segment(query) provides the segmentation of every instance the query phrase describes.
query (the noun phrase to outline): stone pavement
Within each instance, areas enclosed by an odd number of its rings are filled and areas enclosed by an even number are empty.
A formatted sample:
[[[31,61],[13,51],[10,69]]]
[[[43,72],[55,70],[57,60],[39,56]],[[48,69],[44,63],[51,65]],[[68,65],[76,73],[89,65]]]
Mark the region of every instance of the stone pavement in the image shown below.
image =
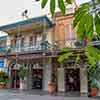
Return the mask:
[[[57,95],[59,96],[56,95],[52,95],[54,96],[47,94],[42,95],[44,94],[40,95],[42,94],[34,94],[30,93],[32,94],[26,92],[20,91],[19,92],[14,90],[0,90],[0,100],[100,100],[100,98],[95,98],[81,97],[78,96],[74,97],[76,96],[70,97],[72,96],[68,97],[67,96],[63,96]]]

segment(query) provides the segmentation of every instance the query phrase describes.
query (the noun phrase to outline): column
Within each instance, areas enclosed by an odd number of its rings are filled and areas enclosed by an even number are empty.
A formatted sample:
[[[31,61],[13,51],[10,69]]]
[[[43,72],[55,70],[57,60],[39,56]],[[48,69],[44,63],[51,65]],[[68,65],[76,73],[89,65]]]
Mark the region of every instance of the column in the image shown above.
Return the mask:
[[[43,63],[43,89],[44,91],[48,91],[48,83],[51,79],[51,72],[52,66],[51,59],[53,58],[44,58]],[[46,59],[47,59],[47,60],[46,61]]]
[[[8,88],[12,88],[12,81],[11,70],[11,66],[8,65],[11,63],[11,60],[6,59],[6,65],[8,69],[8,76],[9,80],[8,84]]]
[[[30,90],[31,88],[32,90],[32,73],[31,64],[27,64],[28,70],[28,75],[26,81],[27,79],[27,87],[26,88]]]
[[[88,84],[87,73],[85,68],[80,68],[80,91],[81,95],[83,95],[87,96],[88,94]]]
[[[65,82],[64,75],[64,68],[62,67],[60,68],[58,68],[58,91],[64,92],[65,90],[65,83],[64,80]],[[62,66],[62,65],[61,64],[61,66]]]

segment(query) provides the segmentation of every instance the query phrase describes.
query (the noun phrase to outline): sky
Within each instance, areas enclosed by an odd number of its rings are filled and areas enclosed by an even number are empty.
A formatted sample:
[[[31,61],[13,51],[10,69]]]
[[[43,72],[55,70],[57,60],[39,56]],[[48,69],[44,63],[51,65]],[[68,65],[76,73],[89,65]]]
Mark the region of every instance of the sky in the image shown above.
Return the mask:
[[[23,17],[21,16],[23,11],[26,9],[28,9],[28,15],[30,18],[33,17],[40,16],[44,14],[49,13],[49,8],[47,7],[48,5],[44,8],[46,9],[41,9],[41,5],[40,2],[35,2],[35,0],[0,0],[0,26],[8,24],[22,20],[23,20]],[[86,2],[90,0],[78,0],[80,4],[81,3]]]

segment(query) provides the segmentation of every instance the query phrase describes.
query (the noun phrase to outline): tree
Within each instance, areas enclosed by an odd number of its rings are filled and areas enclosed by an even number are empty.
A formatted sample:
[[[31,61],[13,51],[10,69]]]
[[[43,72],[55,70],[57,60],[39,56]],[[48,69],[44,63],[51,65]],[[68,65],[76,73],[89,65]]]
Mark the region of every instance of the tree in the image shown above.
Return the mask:
[[[74,15],[73,26],[76,31],[77,37],[78,35],[78,40],[82,40],[87,39],[89,41],[98,41],[96,40],[100,39],[100,0],[93,0],[90,2],[85,3],[81,4],[78,8],[76,8]],[[95,87],[98,82],[98,80],[100,77],[98,62],[100,62],[100,46],[99,44],[99,48],[97,44],[93,45],[91,45],[87,42],[84,46],[84,47],[81,48],[84,52],[83,53],[85,56],[87,60],[87,69],[90,80],[89,81],[92,87],[92,85],[95,85]],[[50,0],[50,11],[52,15],[53,16],[55,12],[56,6],[57,6],[56,1],[58,1],[58,6],[63,14],[65,14],[66,9],[66,5],[71,4],[76,1],[74,0]],[[74,55],[74,50],[71,48],[62,48],[61,51],[62,53],[58,60],[59,62],[63,62],[66,59],[70,59],[68,58]],[[81,59],[81,54],[80,49],[79,49],[77,53],[74,66],[83,59]],[[49,0],[42,0],[41,6],[42,6],[43,9],[46,5],[48,1]],[[99,83],[98,86],[99,87],[100,87]]]
[[[76,33],[78,37],[79,40],[84,40],[86,37],[89,41],[93,41],[92,40],[94,37],[94,35],[98,35],[99,39],[100,37],[100,27],[99,29],[100,23],[100,7],[98,7],[98,6],[100,2],[100,0],[93,0],[90,2],[84,3],[78,7],[75,11],[74,16],[73,25],[76,31]],[[100,60],[100,57],[97,56],[97,54],[100,55],[100,53],[98,49],[93,46],[90,46],[89,44],[89,47],[87,43],[84,48],[85,52],[85,54],[87,57],[89,61],[89,63],[93,65],[93,67],[96,63],[96,62]],[[54,15],[56,6],[57,6],[56,1],[58,1],[58,6],[63,14],[65,14],[66,8],[66,3],[67,5],[69,4],[73,4],[71,3],[75,2],[75,0],[50,0],[50,11],[52,15]],[[60,62],[64,60],[65,59],[66,59],[73,54],[72,52],[68,52],[60,56],[59,60]],[[43,9],[46,5],[48,1],[49,0],[42,0],[41,5]],[[77,61],[79,60],[79,54],[77,54],[76,62]],[[67,51],[67,48],[63,48],[65,49],[62,49],[62,51]],[[93,53],[96,52],[96,54]],[[93,51],[95,52],[92,52]]]
[[[93,24],[95,24],[96,28],[96,33],[97,31],[99,38],[100,36],[100,27],[99,29],[100,21],[100,4],[99,7],[96,8],[96,7],[100,2],[100,0],[92,0],[92,2],[83,3],[82,5],[81,5],[75,10],[74,17],[73,25],[76,30],[76,32],[78,36],[79,39],[84,39],[82,38],[87,37],[90,41],[93,37],[93,32],[94,30],[93,31],[94,27]],[[62,13],[65,14],[66,10],[66,6],[73,3],[74,2],[76,1],[74,0],[50,0],[50,11],[52,15],[53,16],[55,12],[55,10],[57,6],[56,2],[57,3],[58,1],[58,6]],[[44,8],[49,0],[42,0],[41,5],[42,8]],[[93,19],[93,14],[95,11],[95,15]],[[94,19],[94,23],[93,21]]]

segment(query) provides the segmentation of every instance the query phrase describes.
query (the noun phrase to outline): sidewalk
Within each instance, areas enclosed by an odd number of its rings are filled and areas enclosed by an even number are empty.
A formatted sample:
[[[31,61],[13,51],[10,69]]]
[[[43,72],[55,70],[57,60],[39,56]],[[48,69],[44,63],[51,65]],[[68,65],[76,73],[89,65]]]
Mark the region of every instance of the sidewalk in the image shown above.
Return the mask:
[[[69,94],[60,93],[52,95],[48,94],[49,93],[45,91],[35,90],[27,90],[29,91],[25,90],[24,91],[20,90],[15,90],[8,89],[4,90],[0,90],[0,96],[5,95],[11,95],[16,97],[16,96],[29,98],[28,97],[30,98],[35,97],[38,98],[35,100],[44,100],[43,98],[47,98],[45,100],[96,100],[100,100],[100,98],[90,98],[86,96],[73,95],[69,93]]]
[[[49,94],[48,91],[38,90],[23,90],[17,89],[19,90],[15,89],[6,89],[4,90],[0,90],[0,92],[11,93],[21,94],[34,95],[41,95],[39,96],[45,95],[58,96],[62,96],[67,97],[65,96],[70,97],[80,97],[80,95],[77,91],[76,93],[74,92],[69,92],[71,93],[67,92],[69,93],[59,92],[53,94]]]

